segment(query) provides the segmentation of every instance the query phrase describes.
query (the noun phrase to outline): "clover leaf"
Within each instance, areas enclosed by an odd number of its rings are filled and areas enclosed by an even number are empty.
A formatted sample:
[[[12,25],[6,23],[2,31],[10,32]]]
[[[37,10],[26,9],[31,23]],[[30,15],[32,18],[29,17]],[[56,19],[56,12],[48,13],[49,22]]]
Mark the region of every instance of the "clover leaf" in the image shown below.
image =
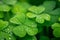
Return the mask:
[[[8,26],[8,22],[6,21],[0,20],[0,30],[2,30]]]
[[[0,39],[2,39],[5,40],[3,39],[10,40],[16,40],[14,36],[4,32],[0,31]]]
[[[30,20],[27,18],[26,18],[24,13],[19,13],[21,14],[16,14],[12,19],[11,17],[10,22],[15,24],[19,24],[20,26],[18,26],[13,29],[13,33],[18,36],[20,37],[24,37],[26,34],[27,32],[27,34],[32,36],[37,34],[38,32],[37,25],[35,21],[31,20]],[[21,24],[22,24],[23,25],[21,25]],[[18,29],[18,30],[17,31],[17,29]],[[32,31],[32,32],[31,33],[31,31]]]
[[[20,37],[24,37],[26,34],[25,27],[24,29],[25,26],[24,25],[20,25],[20,26],[14,28],[13,31],[14,34]]]
[[[55,37],[60,37],[60,28],[56,28],[58,29],[54,29],[53,34]]]
[[[60,17],[58,19],[60,22]]]
[[[60,8],[58,8],[54,10],[49,13],[50,14],[55,16],[59,16],[60,14]]]
[[[11,7],[5,4],[0,4],[0,11],[5,11],[3,12],[7,11],[6,12],[10,11]]]
[[[3,0],[1,1],[9,5],[13,5],[16,4],[17,0]]]
[[[42,15],[38,15],[36,18],[36,21],[39,23],[44,23],[46,21],[44,20],[49,21],[50,21],[50,15],[48,14],[40,14]]]
[[[44,23],[44,18],[40,16],[37,16],[36,18],[36,22],[40,23]]]
[[[45,9],[43,6],[37,6],[39,7],[35,6],[33,6],[28,9],[31,13],[32,12],[36,14],[39,14],[43,12]]]
[[[36,16],[37,15],[31,12],[29,12],[25,15],[30,18],[35,18]]]
[[[26,13],[27,9],[31,6],[29,4],[29,7],[27,3],[22,3],[24,4],[20,3],[16,3],[13,7],[12,10],[13,14],[24,13]],[[25,8],[25,6],[26,6],[26,7]]]
[[[10,19],[10,22],[16,24],[20,24],[25,22],[25,14],[23,13],[21,13],[16,15]]]
[[[45,12],[50,12],[55,8],[56,2],[54,1],[45,1],[43,4],[43,5],[45,8]]]
[[[55,29],[60,28],[60,24],[59,23],[55,23],[52,25],[52,29]]]

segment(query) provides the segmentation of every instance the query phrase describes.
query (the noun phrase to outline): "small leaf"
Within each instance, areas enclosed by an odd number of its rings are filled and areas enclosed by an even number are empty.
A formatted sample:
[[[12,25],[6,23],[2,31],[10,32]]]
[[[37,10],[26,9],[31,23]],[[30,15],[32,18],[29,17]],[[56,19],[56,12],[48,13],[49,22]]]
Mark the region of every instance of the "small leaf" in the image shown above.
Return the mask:
[[[25,15],[30,18],[35,18],[36,16],[34,13],[30,12],[29,12]]]
[[[41,15],[45,20],[50,21],[50,15],[48,14],[41,14]]]
[[[49,12],[53,10],[55,8],[56,2],[54,1],[45,1],[43,4],[43,5],[45,8],[45,12]]]
[[[4,31],[4,32],[8,33],[12,33],[12,31],[15,26],[11,25],[10,25],[2,31]]]
[[[9,5],[13,5],[16,4],[17,0],[2,0],[3,2]]]
[[[32,6],[27,2],[20,2],[20,5],[26,9],[27,9]]]
[[[25,14],[23,13],[21,13],[14,16],[14,17],[10,19],[10,22],[16,24],[20,24],[25,22]]]
[[[40,7],[34,6],[33,6],[28,9],[28,10],[36,14],[39,14],[41,13],[46,9],[42,6],[38,6]]]
[[[38,6],[37,13],[38,14],[39,14],[45,11],[45,7],[43,6]]]
[[[59,23],[55,23],[52,25],[52,29],[55,29],[60,28],[60,24]]]
[[[54,29],[53,34],[55,37],[60,37],[60,28],[56,28],[58,29]]]
[[[21,25],[16,27],[13,29],[13,32],[16,36],[23,37],[27,34],[26,33],[25,28],[24,30],[25,25]]]
[[[26,29],[25,29],[28,34],[28,35],[33,36],[37,34],[38,33],[38,29],[33,27],[26,27]]]
[[[60,16],[60,8],[58,8],[56,9],[49,13],[52,15],[56,16]]]
[[[10,11],[11,8],[7,5],[3,4],[0,4],[0,11],[7,11],[5,12]]]
[[[36,22],[40,23],[44,23],[44,18],[40,16],[37,16],[36,18]]]
[[[30,27],[37,27],[37,26],[36,22],[28,19],[26,19],[24,24]]]
[[[59,20],[60,23],[60,16],[58,20]]]
[[[0,30],[2,30],[8,26],[8,22],[6,21],[0,20]]]
[[[14,5],[12,9],[13,14],[18,14],[27,12],[26,11],[26,10],[22,5],[21,7],[20,3],[18,3]]]
[[[0,38],[2,39],[3,37],[3,40],[5,39],[8,40],[16,40],[14,36],[10,34],[3,32],[0,31]]]

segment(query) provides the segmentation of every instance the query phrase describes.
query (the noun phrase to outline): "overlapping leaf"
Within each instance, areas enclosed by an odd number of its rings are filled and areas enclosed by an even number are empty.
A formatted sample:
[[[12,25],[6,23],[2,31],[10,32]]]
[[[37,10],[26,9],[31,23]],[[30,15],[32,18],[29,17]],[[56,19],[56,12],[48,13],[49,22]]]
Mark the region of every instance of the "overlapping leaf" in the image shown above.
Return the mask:
[[[48,14],[40,14],[42,15],[38,15],[36,18],[36,21],[39,23],[44,23],[46,21],[44,20],[49,21],[50,21],[50,15]]]
[[[4,39],[9,40],[16,40],[15,37],[7,33],[3,32],[0,31],[0,40],[3,40],[1,39],[6,40]]]
[[[5,11],[6,12],[10,11],[11,8],[9,8],[11,7],[5,4],[0,4],[0,11]]]
[[[13,33],[18,36],[20,37],[24,37],[26,34],[25,27],[24,29],[25,25],[20,25],[22,26],[19,26],[13,29]]]
[[[28,20],[25,21],[25,23],[21,23],[23,24],[13,29],[13,33],[18,36],[20,37],[24,37],[26,34],[27,32],[27,34],[32,36],[37,34],[38,33],[37,24],[35,22],[28,19]],[[18,31],[18,29],[19,29],[19,30]]]
[[[3,0],[1,1],[9,5],[13,5],[16,4],[17,0]]]
[[[55,8],[56,2],[54,1],[45,1],[43,4],[43,5],[45,8],[45,12],[49,12],[53,10]]]
[[[0,30],[2,30],[8,26],[8,22],[6,21],[0,20]]]
[[[60,37],[60,28],[56,28],[58,29],[54,29],[53,34],[55,37]]]
[[[21,13],[14,16],[14,17],[10,19],[10,22],[16,24],[20,24],[25,22],[25,14],[23,13]]]
[[[37,15],[31,12],[29,12],[25,15],[30,18],[35,18],[36,16]]]
[[[30,6],[29,4],[25,3],[18,3],[14,5],[12,11],[14,14],[23,13],[25,13]]]
[[[33,6],[28,9],[28,10],[36,14],[39,14],[41,13],[46,9],[42,6],[38,6],[40,7],[34,6]]]
[[[60,28],[60,24],[59,23],[55,23],[52,25],[52,29],[55,29]]]
[[[50,14],[55,16],[59,16],[60,14],[60,8],[58,8],[49,13]]]

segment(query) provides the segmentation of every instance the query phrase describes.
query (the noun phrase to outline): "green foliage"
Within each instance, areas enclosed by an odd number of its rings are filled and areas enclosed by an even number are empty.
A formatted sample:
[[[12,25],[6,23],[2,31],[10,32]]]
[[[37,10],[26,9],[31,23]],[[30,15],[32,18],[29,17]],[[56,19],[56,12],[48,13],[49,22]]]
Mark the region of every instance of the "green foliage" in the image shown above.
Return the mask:
[[[32,6],[32,7],[28,9],[30,11],[36,14],[39,14],[41,13],[46,9],[42,6],[37,6],[39,7],[35,6]]]
[[[24,37],[26,34],[26,32],[24,28],[26,26],[22,25],[17,27],[16,26],[13,30],[13,33],[18,36],[20,37]]]
[[[10,11],[11,8],[7,5],[5,4],[0,4],[0,11],[6,11],[6,12]]]
[[[6,40],[4,39],[9,40],[16,40],[15,37],[10,34],[3,32],[0,31],[0,40]]]
[[[59,32],[60,28],[60,24],[58,23],[56,23],[52,25],[53,33],[54,36],[56,37],[60,37],[60,30]]]
[[[8,22],[6,21],[0,20],[0,30],[2,30],[8,26]]]
[[[59,9],[56,5],[57,1],[50,1],[52,0],[48,1],[47,0],[45,1],[42,0],[41,3],[42,1],[44,2],[40,4],[42,5],[36,5],[38,6],[34,5],[30,4],[31,3],[26,2],[26,0],[1,0],[0,3],[0,40],[50,40],[50,38],[53,40],[55,40],[51,38],[58,38],[59,37],[60,39],[60,7]],[[52,37],[49,36],[53,35],[52,36]]]
[[[1,1],[9,5],[13,5],[16,4],[17,0],[3,0]]]
[[[45,1],[43,4],[43,5],[45,8],[45,12],[49,12],[53,10],[55,8],[56,2],[54,1]]]

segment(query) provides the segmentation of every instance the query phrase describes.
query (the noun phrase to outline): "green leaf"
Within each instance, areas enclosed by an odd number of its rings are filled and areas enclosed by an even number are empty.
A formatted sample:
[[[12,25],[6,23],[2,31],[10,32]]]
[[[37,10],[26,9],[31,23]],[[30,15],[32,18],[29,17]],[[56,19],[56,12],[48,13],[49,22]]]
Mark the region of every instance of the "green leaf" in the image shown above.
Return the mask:
[[[55,23],[52,25],[52,29],[55,29],[60,28],[60,24],[59,23]]]
[[[12,31],[15,26],[11,25],[10,25],[2,31],[4,31],[4,32],[8,33],[12,33]]]
[[[45,1],[43,4],[43,5],[45,8],[45,12],[49,12],[53,10],[55,8],[56,2],[54,1]]]
[[[38,14],[39,14],[45,11],[45,7],[43,6],[38,6],[37,13]]]
[[[44,23],[44,18],[39,15],[39,16],[36,17],[36,22],[40,23]]]
[[[25,15],[29,18],[35,18],[36,16],[37,15],[31,12],[29,12]]]
[[[0,30],[2,30],[8,26],[8,22],[6,21],[0,20]]]
[[[53,34],[55,37],[60,37],[60,28],[56,28],[58,29],[54,29]]]
[[[41,14],[41,15],[45,20],[50,21],[50,15],[45,13],[46,14]]]
[[[0,12],[0,18],[3,18],[4,16],[3,12]]]
[[[13,14],[18,14],[27,12],[26,11],[26,10],[22,5],[21,7],[20,3],[18,3],[14,5],[12,9]]]
[[[27,9],[32,6],[27,2],[20,2],[20,5],[26,9]]]
[[[37,34],[38,33],[38,29],[35,27],[36,28],[32,27],[26,27],[26,29],[25,29],[28,35],[33,36]]]
[[[17,0],[2,0],[3,2],[9,5],[13,5],[16,4]]]
[[[28,9],[28,10],[36,14],[39,14],[41,13],[46,9],[42,6],[37,7],[39,6],[33,6]]]
[[[25,25],[21,25],[16,27],[13,29],[13,32],[16,36],[23,37],[27,34],[26,33],[24,26],[25,28]]]
[[[16,40],[14,36],[7,33],[3,32],[0,31],[0,39],[1,39],[5,40],[3,39],[10,40]]]
[[[32,20],[26,19],[24,24],[30,27],[37,27],[37,23],[36,22]]]
[[[25,14],[23,13],[21,13],[16,15],[10,19],[10,22],[16,24],[20,24],[25,22]]]
[[[2,11],[6,12],[10,11],[11,7],[5,4],[0,4],[0,11]]]
[[[60,16],[60,8],[58,8],[56,9],[49,13],[52,15],[56,16]]]
[[[60,23],[60,16],[58,19]]]

